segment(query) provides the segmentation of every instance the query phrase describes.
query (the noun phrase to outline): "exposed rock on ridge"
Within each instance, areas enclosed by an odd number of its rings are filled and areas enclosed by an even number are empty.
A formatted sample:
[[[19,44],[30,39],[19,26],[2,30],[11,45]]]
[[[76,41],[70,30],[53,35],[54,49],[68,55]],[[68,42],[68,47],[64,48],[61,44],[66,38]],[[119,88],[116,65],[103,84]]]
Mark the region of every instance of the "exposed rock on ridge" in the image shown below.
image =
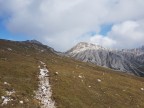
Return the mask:
[[[65,53],[67,56],[72,57],[76,59],[81,61],[86,62],[92,63],[97,65],[106,67],[126,72],[140,76],[143,76],[144,74],[144,72],[138,69],[138,67],[144,64],[144,46],[143,46],[140,48],[132,49],[114,50],[105,48],[101,46],[89,43],[83,42],[81,42],[79,43],[71,49]]]

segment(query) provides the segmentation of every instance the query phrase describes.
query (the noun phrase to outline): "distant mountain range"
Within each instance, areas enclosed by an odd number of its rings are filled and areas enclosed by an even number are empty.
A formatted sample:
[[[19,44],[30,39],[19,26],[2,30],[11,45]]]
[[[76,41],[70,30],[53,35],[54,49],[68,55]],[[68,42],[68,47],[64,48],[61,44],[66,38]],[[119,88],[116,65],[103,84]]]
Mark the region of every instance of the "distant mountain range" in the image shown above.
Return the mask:
[[[65,53],[66,56],[74,58],[81,61],[86,62],[92,63],[101,66],[111,68],[117,70],[118,70],[132,74],[134,74],[140,76],[144,76],[144,69],[143,71],[144,63],[144,46],[140,47],[141,48],[130,49],[126,49],[118,50],[108,49],[101,46],[89,43],[84,42],[80,42],[75,46]]]

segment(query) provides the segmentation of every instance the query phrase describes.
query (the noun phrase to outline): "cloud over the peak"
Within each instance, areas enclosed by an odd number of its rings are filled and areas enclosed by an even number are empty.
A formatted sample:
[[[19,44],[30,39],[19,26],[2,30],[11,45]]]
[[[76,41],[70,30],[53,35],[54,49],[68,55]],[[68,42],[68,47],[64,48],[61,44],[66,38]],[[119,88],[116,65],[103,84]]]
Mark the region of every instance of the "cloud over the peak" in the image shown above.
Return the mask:
[[[93,37],[92,37],[90,41],[94,43],[96,43],[106,47],[113,48],[131,48],[138,47],[144,44],[144,26],[143,24],[144,22],[138,21],[127,21],[113,25],[111,31],[110,30],[106,36],[96,35]]]
[[[100,35],[96,35],[90,38],[90,40],[91,43],[96,43],[94,44],[100,45],[105,47],[109,47],[109,48],[115,45],[116,43],[116,41],[108,37]]]
[[[91,1],[85,0],[0,0],[0,20],[1,18],[10,32],[14,33],[18,33],[26,35],[44,42],[53,47],[57,50],[62,50],[60,51],[66,50],[73,46],[75,42],[86,41],[97,42],[95,43],[110,47],[116,47],[121,48],[134,47],[138,46],[137,43],[141,45],[144,34],[143,35],[144,27],[144,12],[143,14],[144,6],[144,0],[89,0]],[[113,24],[111,31],[105,36],[100,35],[101,26],[105,24]],[[82,36],[86,33],[91,31],[95,31],[97,35],[91,36]],[[129,45],[124,45],[127,39],[129,41]]]

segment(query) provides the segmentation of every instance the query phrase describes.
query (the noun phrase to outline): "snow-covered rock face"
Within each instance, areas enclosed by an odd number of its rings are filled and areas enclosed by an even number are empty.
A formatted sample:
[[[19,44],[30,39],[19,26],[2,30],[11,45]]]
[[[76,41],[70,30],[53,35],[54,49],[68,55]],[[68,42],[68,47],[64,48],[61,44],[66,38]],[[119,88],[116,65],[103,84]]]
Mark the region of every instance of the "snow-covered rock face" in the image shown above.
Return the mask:
[[[68,52],[73,53],[77,53],[87,50],[109,50],[101,46],[92,44],[91,43],[81,42],[79,43]]]
[[[97,65],[111,68],[116,70],[120,70],[126,72],[127,72],[138,75],[144,75],[144,73],[137,69],[139,66],[144,64],[144,47],[139,48],[135,49],[131,49],[115,50],[104,48],[101,46],[96,45],[88,43],[82,42],[81,42],[71,49],[65,53],[66,55],[85,62],[89,62]]]

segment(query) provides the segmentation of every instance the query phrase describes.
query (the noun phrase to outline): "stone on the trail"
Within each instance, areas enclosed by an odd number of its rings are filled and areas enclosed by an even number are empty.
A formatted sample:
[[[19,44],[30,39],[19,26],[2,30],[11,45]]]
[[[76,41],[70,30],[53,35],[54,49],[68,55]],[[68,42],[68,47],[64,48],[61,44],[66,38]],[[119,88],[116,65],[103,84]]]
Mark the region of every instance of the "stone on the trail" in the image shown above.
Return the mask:
[[[58,75],[59,73],[60,72],[55,72],[55,75]]]

